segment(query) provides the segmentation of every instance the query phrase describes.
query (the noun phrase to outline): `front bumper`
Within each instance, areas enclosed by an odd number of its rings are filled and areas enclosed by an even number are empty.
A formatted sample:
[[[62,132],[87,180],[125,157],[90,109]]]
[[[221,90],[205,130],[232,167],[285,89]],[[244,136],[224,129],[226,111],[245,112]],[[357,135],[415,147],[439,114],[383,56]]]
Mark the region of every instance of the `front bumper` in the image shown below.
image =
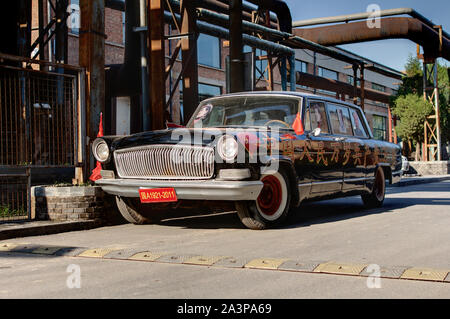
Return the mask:
[[[170,187],[174,187],[178,199],[193,200],[227,200],[231,201],[252,200],[256,200],[264,184],[260,181],[235,181],[211,179],[211,180],[172,181],[133,179],[109,179],[103,178],[94,182],[98,185],[107,193],[114,195],[125,197],[139,197],[139,189],[163,188]]]

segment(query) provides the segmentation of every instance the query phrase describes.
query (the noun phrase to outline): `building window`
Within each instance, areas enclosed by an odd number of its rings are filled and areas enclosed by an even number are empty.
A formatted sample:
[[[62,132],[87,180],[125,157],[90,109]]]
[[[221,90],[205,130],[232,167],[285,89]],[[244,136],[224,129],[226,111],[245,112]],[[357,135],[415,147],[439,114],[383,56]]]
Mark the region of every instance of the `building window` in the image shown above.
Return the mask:
[[[211,85],[207,84],[199,83],[198,87],[199,101],[199,102],[205,99],[215,96],[219,95],[223,92],[220,91],[222,91],[220,86]]]
[[[198,83],[198,96],[199,104],[202,100],[222,94],[222,88],[219,86],[206,84],[202,83]],[[180,88],[180,95],[179,99],[180,107],[180,115],[181,123],[185,122],[184,121],[184,117],[183,98],[183,86],[181,83]]]
[[[295,63],[296,71],[302,72],[303,73],[307,73],[307,63],[303,61],[299,60],[296,60]]]
[[[354,77],[350,75],[347,75],[347,83],[353,85],[354,85]],[[357,79],[357,86],[360,86],[360,79]]]
[[[255,48],[255,74],[256,80],[264,78],[268,79],[268,60],[266,59],[258,59],[258,57],[266,56],[267,52],[260,49]],[[251,46],[245,45],[244,45],[243,49],[243,53],[247,53],[252,52],[253,48]]]
[[[126,36],[125,33],[126,28],[125,30],[126,25],[125,12],[122,12],[122,34],[123,36],[122,39],[124,45],[125,43]]]
[[[385,92],[386,91],[386,87],[375,83],[372,83],[372,89],[382,92]]]
[[[198,64],[212,67],[220,69],[221,67],[221,59],[220,40],[219,38],[204,34],[200,34],[198,38],[197,43]]]
[[[71,13],[68,19],[68,24],[69,32],[73,34],[79,34],[80,22],[80,13],[79,0],[70,0],[70,4],[69,8]]]
[[[373,134],[375,139],[382,140],[386,140],[386,117],[375,115],[373,115]]]
[[[318,69],[318,74],[321,78],[322,77],[334,80],[338,80],[338,72],[327,69],[320,67]]]

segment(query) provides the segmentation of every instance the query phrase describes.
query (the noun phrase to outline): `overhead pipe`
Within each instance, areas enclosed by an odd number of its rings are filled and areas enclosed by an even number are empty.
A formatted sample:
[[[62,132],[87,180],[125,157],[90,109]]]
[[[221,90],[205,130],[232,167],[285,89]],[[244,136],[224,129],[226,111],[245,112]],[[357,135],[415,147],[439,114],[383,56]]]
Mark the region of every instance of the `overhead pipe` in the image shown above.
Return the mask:
[[[364,19],[374,18],[374,12],[365,12],[363,13],[359,13],[353,14],[311,19],[298,21],[294,21],[292,24],[293,28],[308,26],[333,23],[346,22]],[[379,12],[376,12],[376,17],[385,17],[399,15],[409,15],[412,17],[417,19],[432,28],[436,25],[431,21],[413,9],[411,8],[397,8],[395,9],[380,10]],[[450,35],[443,30],[443,34],[446,38],[450,39]]]
[[[242,5],[244,13],[245,12],[250,12],[258,10],[258,6],[253,4],[251,5],[244,2],[243,1],[243,5]],[[273,12],[269,12],[270,21],[274,23],[278,23],[277,17],[275,13]],[[213,0],[221,3],[228,4],[230,0]],[[252,2],[250,1],[246,0],[249,2]],[[201,0],[203,1],[205,0]]]
[[[289,7],[284,1],[276,0],[246,0],[256,5],[261,9],[268,10],[276,14],[281,31],[289,33],[292,33],[292,18]]]
[[[292,73],[291,71],[290,84],[291,90],[295,90],[295,50],[289,47],[253,36],[247,34],[243,34],[242,37],[243,43],[250,46],[266,51],[270,53],[284,54],[288,58],[290,62]],[[202,33],[221,38],[226,39],[230,39],[229,32],[228,30],[222,27],[206,23],[202,21],[197,21],[197,30]],[[165,12],[164,17],[167,23],[173,23],[173,18],[171,13]],[[181,18],[179,14],[175,14],[175,19],[179,22],[181,22]]]
[[[243,34],[243,43],[270,52],[276,52],[283,53],[288,56],[295,55],[295,50],[287,46],[279,44],[246,34]],[[222,27],[200,21],[197,21],[197,27],[199,32],[203,33],[220,38],[229,39],[229,31]],[[165,12],[164,15],[166,22],[171,23],[173,22],[172,14],[168,12]],[[179,14],[175,14],[175,18],[176,18],[178,22],[182,22]]]
[[[218,12],[223,13],[228,13],[229,9],[228,2],[230,0],[196,0],[196,6]],[[105,7],[120,11],[125,11],[125,0],[105,0]],[[248,21],[252,21],[252,16],[251,12],[256,9],[249,5],[243,4],[243,19]],[[278,26],[276,17],[271,13],[271,27],[276,28]],[[179,13],[179,6],[172,9],[177,13]]]
[[[294,34],[300,37],[307,39],[325,46],[333,46],[343,44],[397,38],[403,38],[408,39],[422,46],[427,57],[434,58],[441,56],[450,61],[450,40],[442,36],[442,44],[441,46],[439,32],[421,21],[414,18],[400,17],[392,17],[390,18],[384,18],[382,23],[379,28],[368,28],[365,21],[361,21],[335,25],[301,29],[295,29]]]
[[[253,23],[243,21],[243,32],[248,33],[252,33],[256,32],[263,33],[270,38],[271,41],[281,41],[293,48],[310,49],[322,54],[350,63],[357,63],[361,64],[365,62],[361,59],[351,57],[340,52],[333,48],[329,48],[299,37],[294,36],[290,33],[284,32]],[[197,10],[198,18],[203,21],[207,21],[218,25],[224,27],[228,26],[229,16],[201,8]]]

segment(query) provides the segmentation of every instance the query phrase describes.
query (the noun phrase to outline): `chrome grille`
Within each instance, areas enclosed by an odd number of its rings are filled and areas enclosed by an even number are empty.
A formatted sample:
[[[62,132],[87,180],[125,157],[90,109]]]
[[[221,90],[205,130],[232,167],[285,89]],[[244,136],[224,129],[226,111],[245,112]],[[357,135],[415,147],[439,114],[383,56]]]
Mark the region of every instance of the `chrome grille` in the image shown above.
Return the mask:
[[[122,178],[170,179],[203,179],[212,178],[214,171],[214,149],[209,147],[182,145],[150,145],[114,151],[114,157],[118,175]]]

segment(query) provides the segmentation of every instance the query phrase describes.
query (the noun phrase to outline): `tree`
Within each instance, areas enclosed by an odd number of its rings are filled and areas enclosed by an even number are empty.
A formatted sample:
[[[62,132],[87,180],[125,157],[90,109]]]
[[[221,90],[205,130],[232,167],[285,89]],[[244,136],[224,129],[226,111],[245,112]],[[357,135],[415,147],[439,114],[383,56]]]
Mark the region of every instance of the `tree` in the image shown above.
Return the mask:
[[[433,105],[423,99],[423,69],[421,61],[416,57],[410,55],[405,66],[406,76],[402,79],[403,83],[399,88],[397,95],[391,100],[392,109],[392,113],[400,119],[397,123],[396,128],[397,134],[404,140],[409,140],[415,142],[418,150],[419,143],[422,143],[424,138],[424,123],[427,117],[434,113]],[[441,138],[441,143],[445,145],[450,139],[450,107],[450,89],[448,68],[438,62],[437,66],[438,70],[438,77]],[[418,155],[416,151],[416,160]]]
[[[424,122],[427,116],[431,115],[434,111],[433,106],[431,103],[425,100],[419,95],[411,93],[403,96],[399,96],[395,101],[395,104],[392,113],[401,119],[398,123],[396,127],[397,134],[404,140],[411,140],[418,143],[422,143],[424,138]]]

